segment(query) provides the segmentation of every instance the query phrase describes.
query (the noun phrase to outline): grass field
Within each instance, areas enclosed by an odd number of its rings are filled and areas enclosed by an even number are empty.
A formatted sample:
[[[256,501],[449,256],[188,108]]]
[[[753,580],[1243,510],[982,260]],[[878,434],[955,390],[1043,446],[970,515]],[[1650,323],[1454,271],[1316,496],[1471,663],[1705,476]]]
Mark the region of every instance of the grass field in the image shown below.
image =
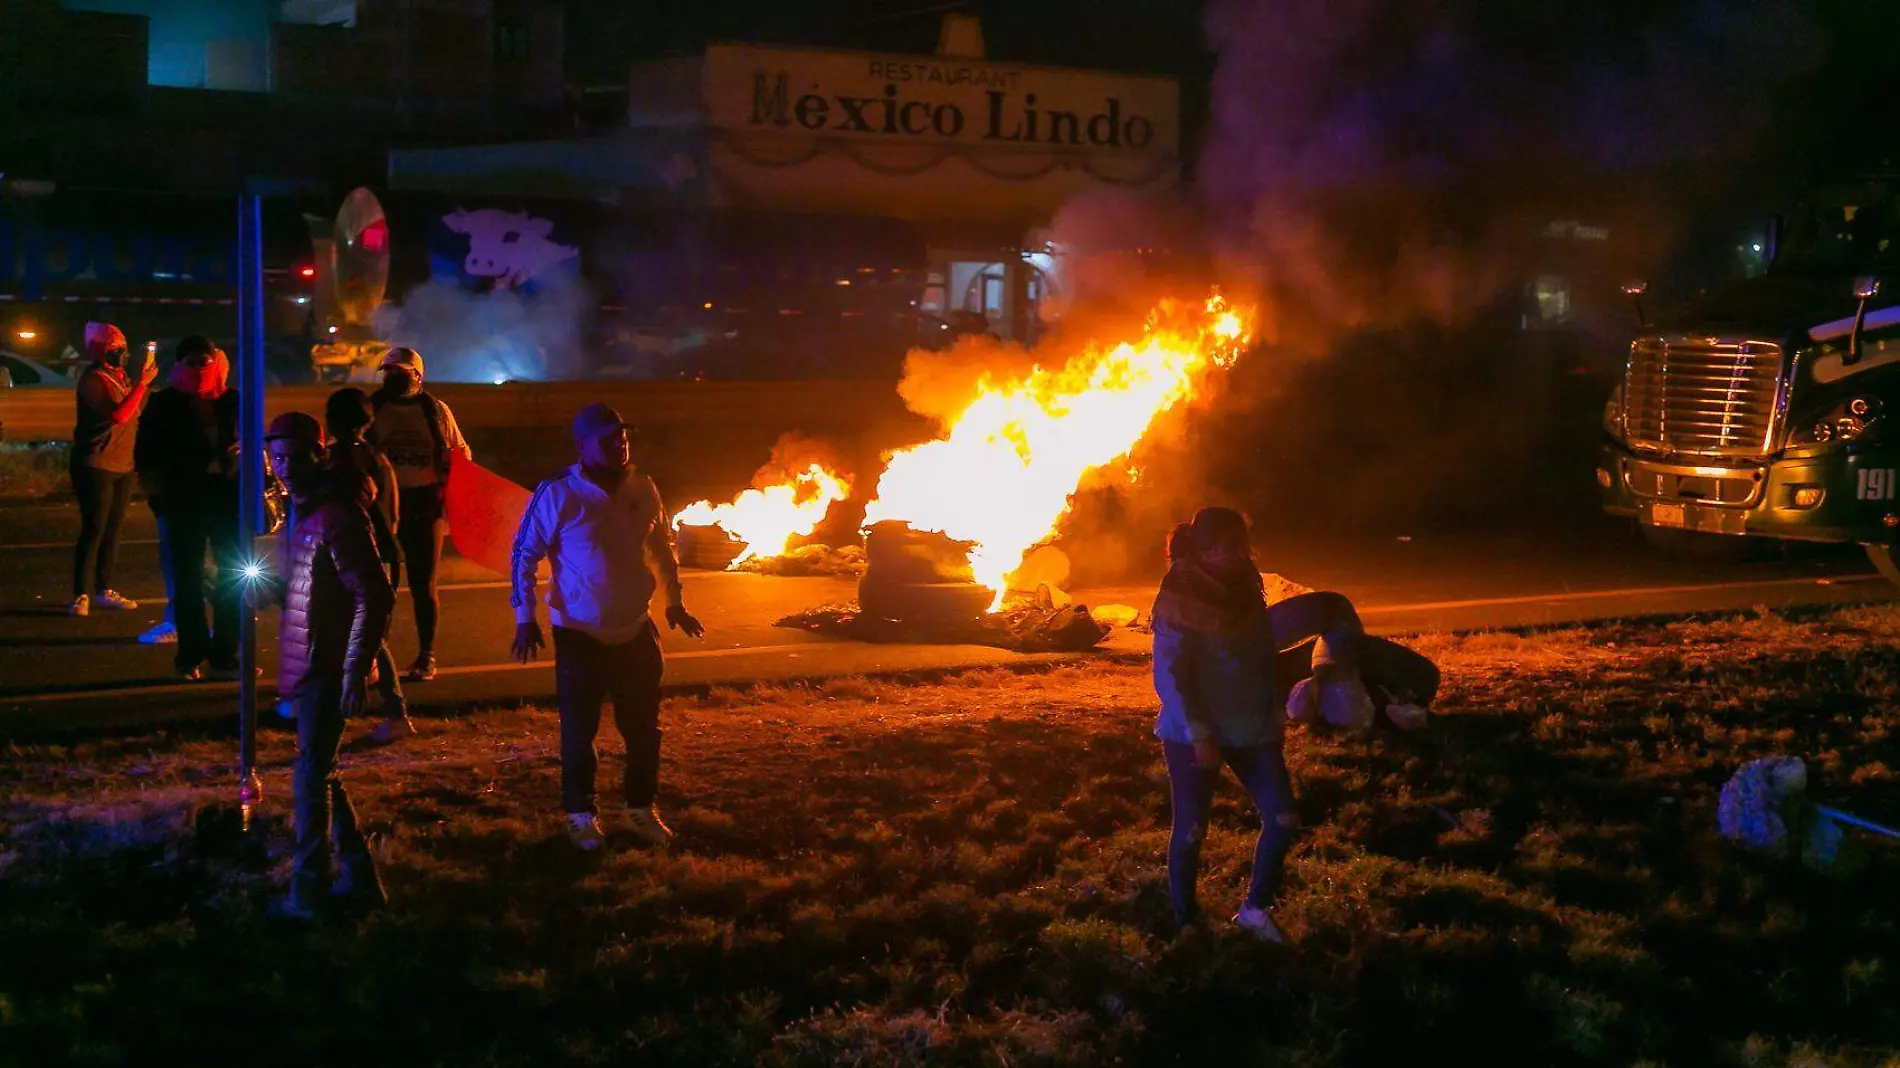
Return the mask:
[[[1900,1045],[1896,856],[1876,843],[1827,875],[1731,852],[1711,832],[1716,789],[1746,759],[1781,751],[1811,758],[1817,791],[1873,818],[1900,816],[1893,731],[1900,723],[1900,614],[1876,607],[1789,621],[1773,617],[1423,640],[1448,678],[1431,731],[1416,737],[1290,736],[1289,753],[1304,823],[1280,916],[1295,945],[1270,948],[1227,930],[1180,939],[1169,928],[1160,874],[1167,809],[1145,666],[1104,663],[1037,673],[981,672],[915,685],[857,680],[671,700],[661,805],[681,837],[672,851],[575,855],[557,833],[553,716],[510,709],[425,721],[423,736],[387,749],[350,746],[345,770],[384,866],[394,905],[363,923],[303,931],[265,917],[286,845],[288,734],[268,734],[265,813],[250,838],[230,827],[231,739],[158,733],[0,752],[0,1064],[655,1064],[1558,1064],[1889,1064]],[[1231,780],[1221,791],[1202,888],[1210,910],[1237,900],[1256,822]],[[606,730],[603,783],[617,778],[619,742]]]
[[[10,443],[0,443],[0,498],[17,499],[41,498],[71,491],[68,472],[69,447],[62,443]]]

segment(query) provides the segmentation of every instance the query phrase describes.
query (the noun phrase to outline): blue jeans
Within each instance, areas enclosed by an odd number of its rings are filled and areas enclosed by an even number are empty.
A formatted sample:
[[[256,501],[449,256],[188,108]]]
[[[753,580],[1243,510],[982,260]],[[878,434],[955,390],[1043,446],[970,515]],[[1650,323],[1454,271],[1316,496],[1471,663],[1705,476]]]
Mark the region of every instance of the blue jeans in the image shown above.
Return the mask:
[[[1266,908],[1277,889],[1298,819],[1280,741],[1264,745],[1222,748],[1222,758],[1251,796],[1262,822],[1256,846],[1246,903]],[[1220,775],[1219,767],[1203,769],[1197,765],[1193,745],[1164,741],[1164,754],[1170,785],[1172,824],[1168,860],[1170,898],[1177,920],[1190,923],[1199,913],[1196,889],[1201,849],[1207,832],[1214,791]]]
[[[173,571],[168,530],[169,522],[164,514],[155,510],[154,515],[157,531],[159,564],[167,600],[163,619],[164,623],[175,627],[175,614],[176,584]]]
[[[311,685],[291,701],[296,713],[298,753],[293,772],[293,803],[295,822],[293,885],[302,884],[298,894],[327,893],[334,854],[346,864],[367,862],[368,848],[357,824],[355,812],[337,772],[338,755],[345,722],[341,707],[341,679],[326,678]]]

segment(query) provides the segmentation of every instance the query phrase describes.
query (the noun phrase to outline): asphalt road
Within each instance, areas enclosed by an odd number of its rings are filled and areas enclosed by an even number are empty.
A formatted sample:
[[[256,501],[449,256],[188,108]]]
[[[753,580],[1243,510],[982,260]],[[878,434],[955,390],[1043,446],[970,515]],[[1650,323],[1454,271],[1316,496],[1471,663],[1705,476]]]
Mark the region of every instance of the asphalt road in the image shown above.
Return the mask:
[[[1371,628],[1390,633],[1550,624],[1634,615],[1807,605],[1885,599],[1891,594],[1854,548],[1794,547],[1779,560],[1744,563],[1671,560],[1646,547],[1616,523],[1570,520],[1486,533],[1335,532],[1316,528],[1261,536],[1261,566],[1309,586],[1339,590],[1354,598]],[[138,611],[71,618],[66,613],[75,512],[65,504],[0,506],[0,737],[48,728],[104,726],[123,721],[225,714],[231,709],[236,684],[177,683],[171,675],[171,646],[140,646],[134,638],[163,613],[151,515],[135,504],[125,535],[115,586],[142,603]],[[691,685],[957,667],[1022,660],[1018,654],[972,646],[877,645],[843,642],[773,625],[775,620],[808,607],[853,599],[851,581],[688,572],[686,601],[709,629],[700,642],[665,632],[669,683]],[[411,700],[424,707],[547,698],[553,687],[548,663],[516,666],[506,656],[513,625],[503,578],[452,555],[444,567],[441,679],[410,687]],[[1087,604],[1123,603],[1146,609],[1153,579],[1137,585],[1074,591]],[[400,595],[393,644],[400,663],[416,650],[407,593]],[[259,641],[266,682],[274,675],[275,618],[260,616]],[[1109,650],[1138,651],[1141,636],[1122,632],[1105,644]]]

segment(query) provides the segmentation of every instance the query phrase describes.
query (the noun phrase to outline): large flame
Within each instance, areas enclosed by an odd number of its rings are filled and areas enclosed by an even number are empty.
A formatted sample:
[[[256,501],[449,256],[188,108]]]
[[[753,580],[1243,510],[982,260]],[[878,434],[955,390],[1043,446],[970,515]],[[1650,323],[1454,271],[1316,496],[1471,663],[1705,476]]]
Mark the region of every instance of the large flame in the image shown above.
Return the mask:
[[[729,503],[715,505],[708,501],[699,501],[677,512],[674,527],[718,527],[745,546],[730,566],[736,566],[749,560],[783,555],[793,537],[811,534],[823,520],[832,504],[849,496],[849,482],[815,462],[785,482],[748,489]]]
[[[892,454],[867,511],[865,525],[892,519],[976,545],[970,556],[976,581],[995,592],[993,608],[1000,607],[1009,577],[1030,550],[1053,535],[1086,473],[1126,457],[1160,415],[1192,395],[1211,368],[1229,366],[1250,341],[1249,314],[1233,310],[1217,295],[1197,311],[1167,302],[1155,310],[1140,340],[1084,349],[1058,368],[1035,367],[1025,377],[1005,382],[982,381],[979,395],[959,414],[945,421],[945,437]]]

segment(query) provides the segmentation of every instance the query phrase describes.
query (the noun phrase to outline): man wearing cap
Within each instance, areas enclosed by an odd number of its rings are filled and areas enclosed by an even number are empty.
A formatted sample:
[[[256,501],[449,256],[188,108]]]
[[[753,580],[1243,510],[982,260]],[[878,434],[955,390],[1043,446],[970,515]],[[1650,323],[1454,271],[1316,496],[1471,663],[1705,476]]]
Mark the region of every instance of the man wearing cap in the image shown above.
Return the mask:
[[[110,588],[120,530],[133,487],[134,449],[139,418],[157,369],[153,361],[145,360],[135,383],[126,371],[128,351],[125,335],[114,325],[89,321],[84,328],[84,343],[92,361],[79,378],[76,393],[76,417],[68,467],[81,518],[81,530],[75,546],[71,615],[86,616],[92,607],[114,610],[136,610],[137,604]]]
[[[368,438],[394,466],[400,499],[397,538],[408,573],[420,649],[405,677],[411,681],[428,681],[436,676],[435,644],[439,606],[436,576],[445,533],[444,494],[453,456],[473,457],[449,407],[422,388],[423,360],[414,348],[400,347],[389,350],[378,364],[384,382],[372,399],[375,416]]]
[[[673,837],[654,807],[662,733],[658,725],[663,659],[648,606],[656,589],[655,568],[665,583],[667,625],[697,639],[705,629],[683,606],[679,573],[662,501],[652,479],[633,468],[626,424],[611,407],[594,403],[578,413],[572,430],[581,461],[561,477],[541,483],[526,509],[512,550],[513,594],[517,626],[512,652],[523,664],[545,644],[537,620],[537,568],[544,557],[552,564],[548,600],[552,625],[561,740],[562,793],[569,837],[583,850],[599,848],[604,836],[596,814],[594,743],[604,698],[613,699],[616,725],[628,749],[622,789],[630,812],[630,831],[643,843],[662,846]]]
[[[326,470],[321,428],[313,416],[291,411],[273,420],[265,435],[272,470],[291,490],[291,514],[280,537],[279,572],[265,581],[259,600],[281,603],[279,699],[295,708],[299,751],[293,774],[295,849],[290,889],[278,911],[295,919],[314,919],[326,914],[331,899],[347,906],[376,907],[387,899],[336,766],[346,717],[363,711],[369,671],[387,630],[395,597],[376,548],[371,522],[361,502],[368,499],[361,474],[350,470]],[[331,886],[332,845],[340,868]]]

